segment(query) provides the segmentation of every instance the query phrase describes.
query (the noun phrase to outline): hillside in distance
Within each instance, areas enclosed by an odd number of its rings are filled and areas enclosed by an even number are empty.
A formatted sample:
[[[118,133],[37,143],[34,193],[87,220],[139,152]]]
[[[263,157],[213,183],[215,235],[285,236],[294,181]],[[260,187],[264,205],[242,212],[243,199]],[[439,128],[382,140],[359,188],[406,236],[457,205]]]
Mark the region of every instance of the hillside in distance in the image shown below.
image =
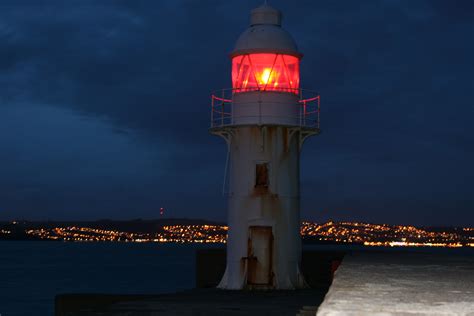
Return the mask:
[[[109,220],[89,221],[60,221],[32,222],[26,221],[0,222],[0,240],[49,240],[77,242],[84,241],[131,242],[188,243],[226,243],[228,227],[222,223],[199,219],[175,219],[165,218],[153,220],[143,220],[139,219],[126,221]],[[303,220],[300,230],[303,243],[316,244],[351,244],[369,246],[398,247],[400,246],[417,247],[474,247],[474,228],[464,227],[418,227],[407,225],[374,224],[355,222],[335,222],[331,221],[320,224]]]

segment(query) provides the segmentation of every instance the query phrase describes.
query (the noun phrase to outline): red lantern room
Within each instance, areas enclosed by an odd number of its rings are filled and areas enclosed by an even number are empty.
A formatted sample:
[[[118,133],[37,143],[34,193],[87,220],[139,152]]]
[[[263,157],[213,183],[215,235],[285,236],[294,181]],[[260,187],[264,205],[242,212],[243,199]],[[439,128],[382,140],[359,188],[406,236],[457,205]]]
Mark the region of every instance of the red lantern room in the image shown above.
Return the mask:
[[[231,55],[232,61],[232,82],[234,93],[253,91],[272,91],[287,92],[298,94],[299,84],[299,61],[302,56],[298,51],[295,43],[290,34],[281,28],[281,21],[282,17],[279,11],[267,5],[264,5],[253,10],[251,14],[251,21],[250,26],[240,37],[237,42],[234,50]]]
[[[294,56],[284,54],[266,53],[249,54],[239,55],[232,58],[232,85],[235,92],[256,91],[254,90],[265,91],[277,91],[298,93],[299,83],[299,59]]]
[[[224,89],[212,94],[211,128],[223,128],[232,126],[255,125],[279,125],[319,129],[319,96],[313,92],[300,89],[300,62],[302,57],[291,35],[281,26],[282,18],[281,12],[265,4],[251,11],[250,26],[240,35],[230,56],[232,64],[232,89]]]

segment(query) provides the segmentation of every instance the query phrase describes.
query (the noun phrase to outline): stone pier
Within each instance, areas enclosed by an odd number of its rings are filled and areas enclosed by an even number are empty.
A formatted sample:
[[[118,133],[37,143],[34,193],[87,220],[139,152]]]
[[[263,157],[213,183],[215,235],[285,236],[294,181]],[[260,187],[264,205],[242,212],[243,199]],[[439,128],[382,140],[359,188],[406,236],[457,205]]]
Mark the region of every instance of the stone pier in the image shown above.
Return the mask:
[[[411,252],[361,252],[346,255],[341,265],[337,271],[332,285],[317,313],[318,316],[360,315],[465,315],[474,316],[474,256],[460,255],[456,249],[450,255],[448,250],[442,254]]]

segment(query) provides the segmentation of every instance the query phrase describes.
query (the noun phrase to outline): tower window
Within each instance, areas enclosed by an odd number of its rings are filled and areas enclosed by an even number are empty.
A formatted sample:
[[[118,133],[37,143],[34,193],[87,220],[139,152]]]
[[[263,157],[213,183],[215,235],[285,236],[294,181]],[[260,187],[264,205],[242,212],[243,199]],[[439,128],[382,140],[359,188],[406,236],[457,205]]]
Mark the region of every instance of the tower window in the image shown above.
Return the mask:
[[[258,163],[260,164],[256,164],[256,170],[255,187],[258,188],[267,188],[269,184],[269,180],[268,163]]]

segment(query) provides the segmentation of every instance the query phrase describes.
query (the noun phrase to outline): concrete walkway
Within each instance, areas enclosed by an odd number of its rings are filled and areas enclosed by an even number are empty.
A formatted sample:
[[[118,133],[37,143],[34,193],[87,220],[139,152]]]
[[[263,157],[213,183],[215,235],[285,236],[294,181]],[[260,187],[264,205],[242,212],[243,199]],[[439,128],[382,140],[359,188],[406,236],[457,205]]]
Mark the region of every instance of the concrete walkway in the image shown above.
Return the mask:
[[[129,296],[97,295],[89,294],[63,295],[57,298],[56,309],[56,316],[166,316],[275,316],[294,316],[298,314],[307,315],[307,312],[314,316],[318,306],[322,301],[327,290],[327,286],[319,289],[292,291],[227,291],[212,289],[202,289],[186,291],[178,293],[153,296]]]
[[[317,316],[360,315],[463,315],[474,316],[474,256],[468,256],[437,254],[424,254],[413,252],[394,253],[389,252],[377,253],[364,252],[347,255],[336,273],[334,281],[323,303],[318,309]]]

